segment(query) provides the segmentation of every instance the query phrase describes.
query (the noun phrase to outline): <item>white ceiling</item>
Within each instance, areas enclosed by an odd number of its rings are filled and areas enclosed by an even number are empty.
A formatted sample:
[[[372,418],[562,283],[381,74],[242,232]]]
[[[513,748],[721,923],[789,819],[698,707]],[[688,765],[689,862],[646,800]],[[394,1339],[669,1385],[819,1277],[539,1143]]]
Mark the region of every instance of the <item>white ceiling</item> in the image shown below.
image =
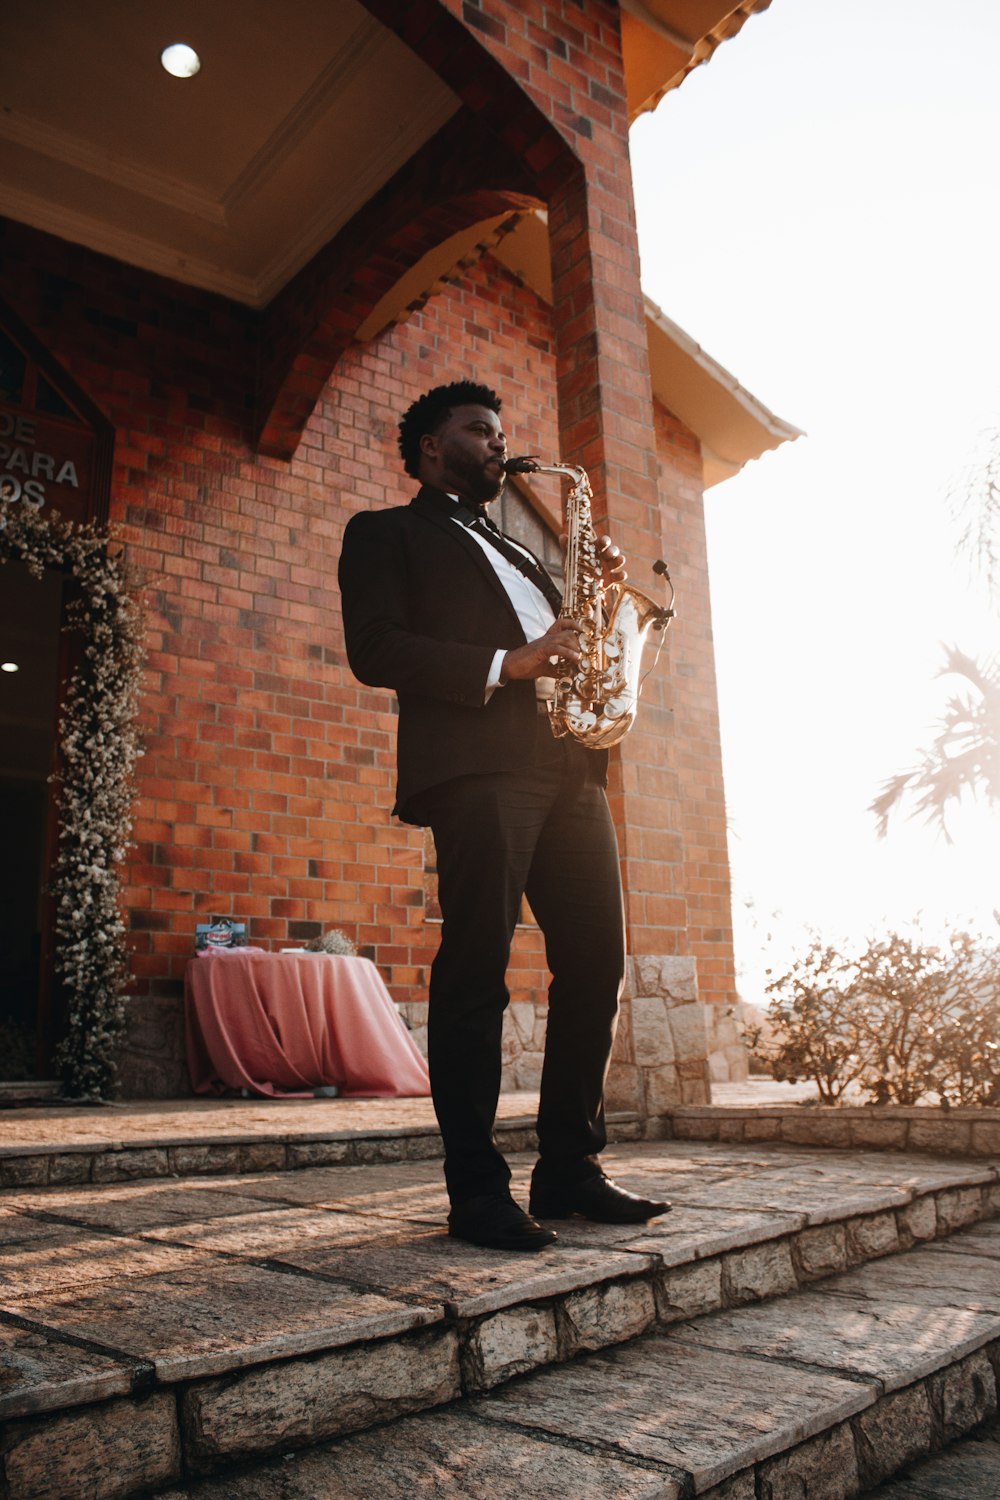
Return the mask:
[[[162,275],[262,309],[461,106],[455,93],[357,0],[0,0],[0,214]],[[710,483],[796,432],[766,410],[656,309],[647,318],[655,390],[703,439]],[[621,0],[625,67],[632,114],[651,105],[770,0]],[[422,302],[445,277],[489,247],[544,298],[552,298],[544,214],[497,216],[444,241],[401,278],[358,330],[366,338]],[[169,76],[158,61],[163,47],[180,40],[195,48],[202,60],[201,72],[187,81]]]
[[[458,100],[433,72],[354,0],[95,0],[5,0],[0,10],[0,213],[136,265],[261,308],[459,108]],[[163,47],[180,40],[196,48],[202,68],[191,80],[168,76],[158,60]]]

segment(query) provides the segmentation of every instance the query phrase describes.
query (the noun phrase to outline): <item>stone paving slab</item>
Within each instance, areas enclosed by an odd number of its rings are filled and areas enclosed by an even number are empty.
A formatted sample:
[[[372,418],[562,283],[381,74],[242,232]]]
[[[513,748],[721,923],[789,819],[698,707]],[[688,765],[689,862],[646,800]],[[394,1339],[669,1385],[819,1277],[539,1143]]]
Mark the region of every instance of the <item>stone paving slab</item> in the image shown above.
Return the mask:
[[[448,1202],[440,1161],[318,1167],[294,1173],[279,1172],[243,1178],[225,1179],[229,1186],[250,1197],[271,1202],[305,1204],[413,1220],[443,1223],[447,1218]]]
[[[151,1362],[160,1381],[187,1379],[354,1342],[399,1334],[441,1318],[441,1307],[415,1307],[378,1295],[359,1292],[357,1288],[238,1263],[227,1264],[203,1256],[197,1265],[165,1275],[134,1276],[108,1285],[93,1282],[86,1289],[32,1297],[29,1312],[34,1324]],[[18,1304],[7,1304],[7,1310],[18,1310]]]
[[[653,1257],[620,1253],[600,1248],[585,1249],[554,1246],[534,1256],[502,1251],[485,1255],[475,1247],[450,1239],[445,1233],[386,1218],[304,1208],[273,1211],[264,1215],[238,1215],[202,1223],[176,1224],[150,1232],[152,1237],[201,1249],[281,1263],[322,1276],[382,1291],[396,1299],[443,1304],[450,1315],[460,1317],[478,1316],[515,1303],[555,1296],[610,1279],[638,1275],[653,1268]]]
[[[179,1247],[149,1243],[139,1239],[110,1235],[90,1235],[72,1227],[49,1226],[52,1232],[43,1239],[5,1246],[0,1251],[0,1306],[18,1312],[26,1301],[67,1287],[78,1288],[84,1285],[196,1268],[206,1262],[203,1254]]]
[[[514,1494],[524,1500],[677,1500],[682,1491],[678,1480],[657,1466],[639,1467],[637,1460],[618,1459],[592,1444],[566,1445],[500,1423],[499,1430],[467,1414],[464,1403],[445,1412],[406,1418],[390,1428],[362,1434],[229,1477],[168,1489],[160,1500],[369,1500],[376,1494],[386,1500],[506,1500]],[[993,1424],[876,1489],[864,1491],[865,1500],[996,1500],[1000,1493],[1000,1430]],[[774,1459],[765,1470],[772,1500],[808,1495],[821,1500],[858,1493],[850,1432],[842,1428],[795,1451],[805,1458]],[[722,1500],[755,1500],[753,1474],[746,1471],[714,1493]]]
[[[666,1268],[718,1255],[745,1245],[789,1234],[806,1226],[804,1215],[734,1209],[706,1209],[678,1202],[666,1216],[640,1225],[602,1225],[579,1219],[553,1222],[562,1243],[589,1247],[599,1245],[655,1255]]]
[[[381,1142],[384,1150],[394,1159],[441,1155],[440,1138],[431,1099],[317,1099],[293,1100],[188,1098],[179,1100],[126,1101],[99,1105],[62,1105],[0,1110],[0,1182],[10,1186],[20,1182],[79,1181],[81,1170],[115,1174],[115,1156],[121,1157],[119,1170],[137,1176],[127,1158],[139,1167],[146,1156],[146,1175],[154,1176],[175,1165],[190,1171],[244,1170],[240,1157],[252,1162],[271,1148],[275,1167],[302,1164],[288,1159],[295,1146],[339,1144],[343,1156],[357,1141]],[[496,1122],[501,1133],[533,1127],[538,1105],[538,1093],[501,1094]],[[613,1131],[637,1132],[636,1116],[620,1112],[608,1116]],[[28,1169],[33,1158],[39,1162],[33,1174]]]
[[[747,1207],[800,1215],[806,1225],[821,1225],[851,1214],[889,1210],[903,1207],[911,1200],[912,1192],[906,1188],[850,1182],[838,1174],[825,1174],[803,1181],[794,1169],[786,1172],[759,1173],[749,1182],[735,1180],[709,1185],[681,1185],[673,1188],[674,1201],[688,1201],[692,1206]]]
[[[857,1165],[845,1154],[825,1153],[819,1164],[809,1148],[732,1148],[663,1142],[610,1150],[607,1163],[626,1186],[671,1193],[677,1203],[673,1213],[640,1229],[591,1225],[578,1220],[559,1225],[562,1243],[592,1250],[597,1246],[658,1255],[667,1266],[722,1253],[741,1242],[777,1236],[834,1213],[837,1203],[870,1211],[884,1200],[857,1181],[885,1181],[887,1162],[871,1153]],[[200,1218],[276,1208],[289,1203],[321,1205],[343,1211],[361,1206],[398,1227],[401,1217],[440,1227],[448,1211],[438,1162],[374,1166],[316,1168],[300,1172],[214,1178],[210,1182],[157,1180],[134,1184],[20,1191],[6,1196],[9,1204],[51,1217],[150,1233],[193,1214]],[[677,1198],[676,1185],[695,1177],[702,1182],[710,1169],[727,1184],[730,1195],[744,1203],[766,1195],[767,1186],[796,1174],[806,1177],[807,1188],[793,1187],[803,1206],[755,1213],[752,1208],[705,1208]],[[929,1181],[948,1186],[961,1180],[960,1166],[890,1157],[908,1186],[890,1189],[890,1201],[897,1205]],[[871,1225],[865,1254],[898,1248],[892,1215]],[[515,1159],[514,1189],[526,1200],[531,1158]],[[839,1263],[820,1264],[820,1271],[841,1269],[846,1257]],[[992,1183],[993,1175],[972,1169]],[[821,1210],[814,1207],[817,1197],[825,1202]],[[854,1196],[844,1199],[845,1188],[853,1189]]]
[[[0,1209],[0,1255],[6,1246],[41,1240],[51,1237],[56,1231],[56,1226],[30,1217],[12,1209]]]
[[[965,1245],[959,1253],[949,1252],[945,1243],[909,1252],[905,1257],[893,1257],[856,1268],[847,1276],[831,1278],[823,1283],[823,1294],[847,1293],[852,1298],[866,1297],[881,1303],[896,1300],[908,1303],[929,1294],[938,1305],[962,1307],[973,1311],[1000,1314],[1000,1243],[997,1258],[973,1254]]]
[[[761,1211],[762,1190],[782,1188],[801,1194],[809,1207],[872,1188],[886,1187],[895,1203],[899,1197],[976,1183],[997,1185],[998,1173],[973,1163],[936,1163],[933,1159],[824,1152],[770,1147],[730,1148],[700,1143],[657,1142],[610,1147],[604,1158],[607,1169],[627,1186],[660,1190],[692,1207],[717,1208],[716,1184],[723,1185],[739,1211]],[[139,1191],[165,1203],[173,1193],[227,1193],[275,1202],[313,1203],[411,1217],[410,1203],[419,1216],[447,1206],[439,1162],[434,1161],[383,1164],[339,1165],[302,1171],[219,1176],[206,1183],[195,1176],[178,1183],[172,1179],[123,1185],[116,1195],[137,1202]],[[2,1206],[44,1208],[62,1201],[86,1203],[91,1189],[53,1188],[7,1190]],[[515,1192],[525,1193],[533,1157],[512,1157]],[[691,1187],[709,1203],[695,1203],[687,1189]],[[107,1201],[114,1201],[113,1184],[102,1187]],[[870,1210],[878,1201],[876,1194],[864,1200]]]
[[[437,1130],[431,1099],[263,1099],[187,1097],[182,1099],[121,1101],[98,1105],[56,1103],[0,1110],[0,1155],[46,1151],[170,1144],[259,1144],[279,1138],[321,1138],[352,1133]],[[722,1109],[730,1104],[779,1105],[809,1095],[810,1088],[752,1079],[750,1086],[714,1084],[713,1093]],[[502,1092],[498,1106],[499,1122],[534,1121],[538,1105],[537,1090]]]
[[[393,1161],[441,1158],[442,1146],[430,1099],[308,1100],[229,1100],[144,1101],[122,1105],[40,1108],[0,1112],[0,1189],[88,1182],[110,1182],[193,1174],[212,1175],[298,1168],[346,1162]],[[497,1134],[515,1150],[532,1143],[537,1094],[504,1095],[498,1110]],[[633,1139],[641,1132],[636,1115],[618,1112],[607,1117],[611,1139]]]
[[[870,1385],[770,1363],[765,1371],[759,1362],[729,1351],[689,1347],[661,1336],[649,1335],[624,1349],[588,1355],[570,1365],[542,1372],[497,1390],[471,1406],[475,1412],[499,1424],[513,1422],[523,1428],[586,1442],[598,1440],[602,1447],[688,1471],[698,1492],[723,1481],[729,1476],[805,1440],[868,1407],[875,1397]]]
[[[78,1400],[56,1355],[25,1377],[12,1331],[78,1343],[81,1373],[109,1382],[100,1408],[114,1432],[118,1407],[131,1409],[153,1381],[180,1382],[181,1446],[200,1471],[328,1439],[472,1392],[503,1391],[525,1371],[575,1371],[590,1351],[641,1338],[658,1322],[676,1361],[703,1360],[706,1378],[734,1359],[741,1361],[734,1446],[721,1500],[745,1500],[747,1465],[784,1459],[746,1459],[752,1439],[740,1413],[762,1382],[817,1381],[815,1409],[837,1412],[843,1384],[871,1400],[912,1371],[935,1369],[996,1337],[997,1316],[975,1302],[984,1278],[965,1236],[974,1234],[992,1276],[1000,1263],[1000,1231],[983,1224],[928,1253],[955,1264],[956,1308],[928,1307],[909,1281],[887,1278],[885,1298],[823,1290],[823,1303],[854,1319],[832,1357],[816,1359],[816,1318],[791,1351],[749,1319],[750,1337],[712,1338],[706,1331],[759,1306],[690,1322],[696,1315],[783,1293],[867,1259],[943,1233],[1000,1206],[996,1173],[981,1165],[792,1148],[644,1142],[610,1148],[605,1165],[624,1186],[674,1197],[674,1212],[645,1226],[599,1226],[580,1220],[559,1222],[560,1242],[539,1256],[502,1255],[453,1242],[442,1233],[447,1207],[439,1161],[423,1161],[10,1190],[0,1199],[0,1265],[24,1274],[26,1291],[0,1299],[0,1328],[7,1329],[14,1392],[35,1405],[14,1409],[29,1422],[57,1422],[57,1409]],[[656,1446],[628,1448],[627,1460],[674,1483],[686,1464],[663,1455],[668,1432]],[[605,1417],[596,1414],[591,1434],[549,1432],[544,1441],[575,1451],[588,1444],[607,1459],[626,1456],[605,1446]],[[833,1442],[820,1422],[806,1438],[780,1414],[770,1413],[781,1441],[796,1445]],[[532,1153],[512,1157],[514,1194],[526,1203]],[[883,1369],[867,1357],[876,1313],[891,1357]],[[700,1489],[724,1466],[695,1447]],[[905,1319],[919,1313],[928,1342],[921,1346]],[[861,1206],[858,1217],[815,1223],[833,1207],[847,1214]],[[761,1208],[774,1195],[795,1202],[798,1207]],[[503,1416],[512,1441],[521,1442],[520,1422]],[[733,1192],[732,1206],[713,1201],[716,1188]]]
[[[126,1185],[90,1185],[72,1188],[47,1188],[35,1191],[19,1191],[16,1196],[16,1216],[41,1230],[56,1220],[126,1233],[140,1232],[174,1222],[249,1212],[262,1213],[282,1205],[242,1191],[243,1178],[231,1178],[232,1192],[220,1183],[220,1179],[162,1180],[144,1181]],[[4,1221],[0,1218],[0,1244],[4,1237]],[[45,1215],[45,1219],[28,1218],[28,1214]]]
[[[81,1350],[78,1346],[59,1342],[42,1332],[11,1325],[0,1325],[0,1420],[55,1408],[81,1404],[128,1393],[132,1389],[133,1371],[121,1361],[92,1350]]]
[[[452,1241],[439,1232],[420,1236],[400,1235],[359,1246],[345,1254],[336,1251],[315,1249],[282,1257],[289,1263],[304,1269],[392,1290],[399,1297],[442,1302],[449,1317],[474,1318],[519,1304],[579,1291],[605,1281],[634,1277],[653,1269],[653,1258],[621,1253],[554,1246],[531,1256],[509,1252],[493,1252],[486,1260],[477,1248]]]
[[[4,1111],[0,1120],[0,1150],[7,1154],[62,1150],[172,1144],[247,1143],[330,1132],[435,1128],[433,1107],[429,1099],[324,1099],[290,1100],[189,1098],[181,1100],[131,1101],[101,1105],[52,1106]],[[534,1116],[538,1095],[503,1094],[500,1104],[500,1118]]]
[[[681,1488],[676,1478],[632,1461],[553,1442],[509,1428],[498,1449],[495,1429],[462,1412],[405,1417],[390,1428],[351,1437],[334,1446],[299,1454],[239,1475],[163,1492],[159,1500],[373,1500],[504,1500],[632,1500],[680,1500]]]
[[[874,1209],[879,1203],[872,1190],[884,1189],[883,1207],[897,1207],[903,1197],[961,1187],[997,1185],[997,1165],[897,1153],[821,1150],[766,1144],[729,1147],[701,1142],[638,1143],[627,1148],[630,1168],[642,1191],[656,1183],[674,1200],[702,1206],[728,1206],[812,1213],[814,1222],[822,1222],[834,1201],[846,1207],[861,1191]]]
[[[257,1260],[284,1260],[289,1255],[302,1255],[318,1244],[347,1250],[371,1243],[382,1237],[414,1237],[418,1232],[415,1226],[403,1220],[393,1221],[371,1215],[347,1213],[323,1208],[270,1206],[266,1211],[245,1211],[211,1219],[173,1222],[147,1231],[148,1239]]]
[[[672,1350],[665,1361],[656,1360],[656,1338],[644,1338],[629,1348],[515,1383],[490,1397],[454,1403],[440,1412],[348,1438],[340,1443],[221,1478],[170,1489],[165,1500],[360,1500],[383,1493],[391,1500],[484,1500],[523,1494],[529,1497],[624,1495],[704,1496],[706,1500],[850,1500],[871,1483],[871,1471],[894,1469],[935,1444],[933,1408],[953,1408],[971,1374],[980,1389],[962,1419],[967,1424],[997,1406],[981,1394],[989,1368],[982,1353],[938,1376],[935,1394],[918,1385],[878,1399],[872,1388],[835,1379],[827,1392],[835,1401],[809,1409],[816,1387],[797,1370],[734,1357],[707,1367],[703,1351],[690,1351],[687,1370]],[[888,1490],[884,1500],[996,1500],[996,1489]],[[237,1387],[214,1415],[216,1429],[244,1415],[243,1389]],[[845,1418],[844,1391],[865,1403]],[[791,1438],[784,1448],[773,1450],[774,1438]],[[672,1398],[680,1412],[666,1409]]]
[[[853,1271],[843,1280],[840,1292],[807,1291],[676,1326],[665,1337],[680,1344],[753,1354],[763,1358],[844,1373],[870,1381],[889,1391],[911,1383],[972,1352],[1000,1336],[1000,1316],[956,1305],[959,1292],[921,1295],[916,1287],[909,1301],[884,1300],[876,1305],[846,1293]]]

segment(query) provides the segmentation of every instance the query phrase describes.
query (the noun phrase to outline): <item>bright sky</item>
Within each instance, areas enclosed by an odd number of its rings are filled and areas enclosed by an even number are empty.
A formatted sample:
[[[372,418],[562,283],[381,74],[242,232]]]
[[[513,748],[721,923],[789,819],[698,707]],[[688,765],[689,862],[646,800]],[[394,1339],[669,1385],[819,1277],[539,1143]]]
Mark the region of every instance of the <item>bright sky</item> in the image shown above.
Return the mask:
[[[777,0],[632,130],[644,286],[649,295],[768,407],[808,433],[708,493],[706,501],[739,966],[746,999],[758,1001],[765,964],[783,965],[809,926],[831,939],[905,924],[918,914],[928,936],[970,917],[983,929],[1000,903],[1000,819],[978,802],[952,821],[955,844],[900,812],[881,842],[867,807],[887,776],[913,765],[957,679],[936,677],[946,642],[982,657],[1000,647],[997,613],[956,552],[957,529],[946,496],[977,452],[984,429],[1000,422],[1000,196],[998,192],[1000,5],[994,0]]]

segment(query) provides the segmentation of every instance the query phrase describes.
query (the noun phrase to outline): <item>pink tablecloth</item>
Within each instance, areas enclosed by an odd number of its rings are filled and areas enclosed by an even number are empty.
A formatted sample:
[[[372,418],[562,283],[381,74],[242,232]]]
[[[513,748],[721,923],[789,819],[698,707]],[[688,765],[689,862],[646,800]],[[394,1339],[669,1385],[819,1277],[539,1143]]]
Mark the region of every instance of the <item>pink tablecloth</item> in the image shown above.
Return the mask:
[[[187,1060],[195,1092],[220,1094],[235,1089],[273,1097],[309,1097],[317,1087],[335,1085],[344,1096],[424,1096],[430,1092],[426,1064],[402,1021],[374,965],[368,959],[340,956],[233,950],[199,957],[187,965],[185,984]]]

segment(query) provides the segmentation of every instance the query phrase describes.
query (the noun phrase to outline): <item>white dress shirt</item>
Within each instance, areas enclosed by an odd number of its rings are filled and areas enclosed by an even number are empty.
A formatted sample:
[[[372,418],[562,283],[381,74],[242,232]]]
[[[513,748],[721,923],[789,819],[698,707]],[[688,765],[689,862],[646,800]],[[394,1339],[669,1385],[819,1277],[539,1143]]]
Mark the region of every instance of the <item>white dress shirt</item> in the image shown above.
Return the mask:
[[[526,641],[531,641],[543,636],[555,621],[555,614],[542,592],[484,537],[471,527],[463,527],[469,536],[481,547],[509,598],[524,632]],[[495,653],[485,687],[484,703],[488,701],[494,690],[503,685],[500,674],[507,648],[501,648]],[[555,678],[536,678],[536,696],[549,699],[554,694]],[[533,562],[532,555],[510,538],[504,539]],[[454,524],[461,526],[462,522],[455,517]],[[458,496],[451,495],[457,503],[461,503]]]

